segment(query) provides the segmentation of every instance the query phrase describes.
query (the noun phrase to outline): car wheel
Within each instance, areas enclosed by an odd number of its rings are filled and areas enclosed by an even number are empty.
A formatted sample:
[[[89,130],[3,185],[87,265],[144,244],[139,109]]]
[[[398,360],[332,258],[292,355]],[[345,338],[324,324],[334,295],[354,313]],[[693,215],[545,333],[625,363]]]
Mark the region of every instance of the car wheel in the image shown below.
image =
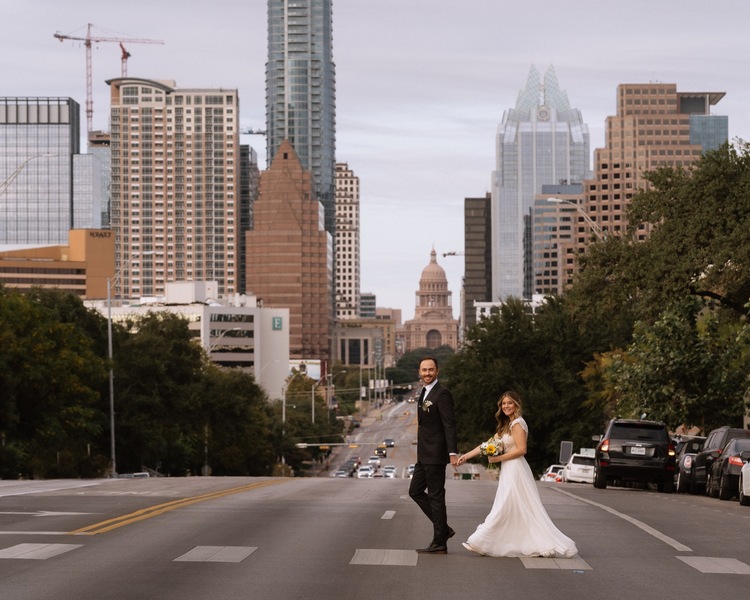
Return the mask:
[[[739,503],[744,506],[750,506],[750,497],[746,496],[743,492],[743,482],[742,477],[740,474],[739,487],[738,495],[739,497]]]
[[[718,497],[718,489],[714,491],[714,477],[709,473],[707,477],[705,492],[707,496],[714,498]]]
[[[722,474],[719,481],[718,492],[718,498],[725,501],[730,500],[733,494],[730,485],[730,478],[728,475]]]
[[[688,492],[688,486],[684,476],[681,471],[677,474],[676,491],[678,493],[684,493]]]
[[[607,479],[605,475],[601,471],[597,469],[595,472],[594,480],[593,484],[595,488],[601,489],[605,489],[607,486]]]

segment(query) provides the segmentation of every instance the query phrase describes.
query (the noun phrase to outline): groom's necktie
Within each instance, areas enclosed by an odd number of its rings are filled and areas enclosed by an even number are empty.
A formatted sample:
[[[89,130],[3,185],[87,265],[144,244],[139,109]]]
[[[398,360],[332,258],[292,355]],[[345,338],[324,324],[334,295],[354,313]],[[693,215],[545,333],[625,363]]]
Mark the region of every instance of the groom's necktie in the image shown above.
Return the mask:
[[[423,387],[420,393],[420,395],[418,401],[418,407],[421,407],[425,396],[426,394],[426,389],[427,388]]]

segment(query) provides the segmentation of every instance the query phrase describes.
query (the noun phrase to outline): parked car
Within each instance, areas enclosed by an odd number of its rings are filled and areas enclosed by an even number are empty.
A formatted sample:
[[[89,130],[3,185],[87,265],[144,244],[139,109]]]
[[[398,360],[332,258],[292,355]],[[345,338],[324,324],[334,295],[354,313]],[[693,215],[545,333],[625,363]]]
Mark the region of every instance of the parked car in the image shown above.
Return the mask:
[[[741,453],[741,457],[744,462],[743,466],[740,472],[738,488],[738,493],[739,503],[744,506],[750,506],[750,452],[744,451],[746,452]]]
[[[691,437],[679,440],[676,445],[675,484],[675,491],[678,493],[687,493],[690,489],[690,485],[692,473],[692,467],[693,459],[698,452],[702,449],[706,439],[705,437]]]
[[[547,482],[555,482],[556,478],[560,472],[564,467],[564,465],[554,464],[547,467],[540,477],[540,481]]]
[[[690,493],[697,494],[706,491],[706,485],[710,469],[713,462],[720,454],[722,450],[730,440],[739,437],[750,437],[750,430],[724,426],[713,430],[709,433],[702,449],[693,457],[692,464],[692,470],[690,484]]]
[[[750,437],[746,438],[742,437],[730,440],[713,462],[708,475],[706,486],[706,491],[709,496],[718,498],[722,500],[729,500],[738,493],[739,485],[739,475],[744,463],[740,453],[750,450]]]
[[[609,483],[614,481],[655,483],[660,492],[671,493],[674,487],[675,447],[671,440],[665,423],[655,421],[624,419],[611,419],[604,434],[598,444],[595,452],[594,487],[604,489]]]
[[[560,472],[562,482],[570,482],[593,483],[594,475],[594,467],[595,461],[594,457],[581,454],[573,454]]]

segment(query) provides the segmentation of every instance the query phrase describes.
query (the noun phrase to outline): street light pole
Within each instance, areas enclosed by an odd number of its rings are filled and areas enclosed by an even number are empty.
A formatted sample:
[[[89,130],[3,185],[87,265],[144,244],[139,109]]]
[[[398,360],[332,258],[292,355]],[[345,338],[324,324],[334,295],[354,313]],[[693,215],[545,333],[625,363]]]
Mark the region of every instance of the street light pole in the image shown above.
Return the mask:
[[[301,371],[296,371],[288,380],[283,388],[282,401],[282,431],[281,454],[282,476],[285,476],[285,456],[284,452],[285,436],[286,414],[286,401],[288,388],[295,377],[301,374]]]
[[[115,274],[113,278],[107,278],[107,322],[108,344],[109,374],[109,394],[110,426],[110,451],[111,477],[117,477],[116,456],[116,451],[114,387],[113,338],[112,332],[111,295],[112,286],[115,285],[120,277],[135,258],[139,256],[144,256],[153,255],[154,251],[147,251],[140,253],[133,253],[130,257]]]
[[[561,203],[568,204],[574,206],[584,219],[584,220],[589,226],[599,241],[605,240],[605,234],[601,229],[582,208],[579,204],[570,200],[553,197],[549,198],[547,198],[547,202],[560,204]]]

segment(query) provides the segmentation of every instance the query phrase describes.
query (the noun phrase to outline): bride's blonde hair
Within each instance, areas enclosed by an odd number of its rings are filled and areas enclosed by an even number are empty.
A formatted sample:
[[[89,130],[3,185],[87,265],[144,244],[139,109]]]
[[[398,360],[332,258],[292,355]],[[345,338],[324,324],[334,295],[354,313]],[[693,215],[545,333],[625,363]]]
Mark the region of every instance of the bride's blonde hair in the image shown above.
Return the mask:
[[[510,424],[513,420],[522,416],[522,408],[520,395],[514,391],[506,391],[500,398],[498,401],[498,410],[495,414],[495,417],[498,423],[497,434],[501,436],[506,433],[510,433]],[[515,409],[512,417],[506,416],[502,409],[502,402],[507,397],[515,404]]]

